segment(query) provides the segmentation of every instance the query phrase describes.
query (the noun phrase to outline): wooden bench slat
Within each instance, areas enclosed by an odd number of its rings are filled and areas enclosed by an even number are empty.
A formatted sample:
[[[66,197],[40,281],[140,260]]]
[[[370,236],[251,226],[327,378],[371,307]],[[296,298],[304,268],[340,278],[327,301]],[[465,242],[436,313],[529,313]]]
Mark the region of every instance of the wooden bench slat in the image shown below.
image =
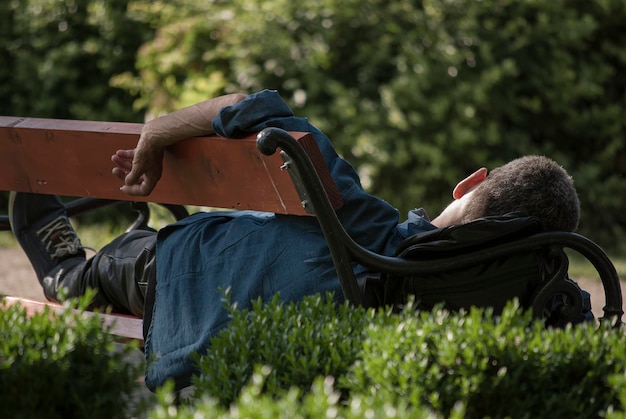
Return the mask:
[[[282,162],[280,155],[264,156],[257,150],[255,136],[239,140],[231,140],[215,136],[191,138],[178,143],[166,151],[162,179],[149,197],[130,197],[118,190],[122,182],[110,173],[113,167],[110,157],[117,149],[133,149],[138,140],[142,125],[130,123],[7,117],[0,117],[0,190],[124,200],[130,200],[236,209],[249,209],[286,214],[307,215],[307,214],[287,172],[280,169]],[[310,133],[292,133],[293,137],[302,143],[313,159],[322,159],[322,164],[316,164],[318,170],[328,170]],[[320,174],[331,197],[338,195],[330,174]],[[337,208],[342,204],[335,199],[332,204]]]
[[[83,315],[92,316],[99,316],[103,321],[104,325],[111,328],[110,333],[115,336],[126,339],[139,340],[143,340],[143,322],[141,318],[120,314],[111,314],[86,311]],[[19,303],[25,309],[28,316],[43,312],[46,307],[55,312],[61,313],[67,309],[61,305],[56,303],[38,301],[29,299],[9,296],[4,296],[2,299],[8,307]]]

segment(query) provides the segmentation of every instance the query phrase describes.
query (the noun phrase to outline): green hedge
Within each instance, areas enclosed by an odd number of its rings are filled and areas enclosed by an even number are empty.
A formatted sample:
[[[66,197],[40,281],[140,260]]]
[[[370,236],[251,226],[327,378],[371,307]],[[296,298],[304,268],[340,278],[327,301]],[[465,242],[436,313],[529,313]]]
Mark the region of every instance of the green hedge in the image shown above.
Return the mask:
[[[433,414],[445,417],[592,417],[609,413],[624,414],[626,356],[624,333],[605,324],[598,328],[594,323],[561,329],[548,329],[512,304],[497,318],[482,309],[454,315],[445,311],[416,314],[413,310],[398,314],[351,308],[344,305],[337,308],[325,298],[306,298],[301,304],[280,305],[277,298],[265,306],[258,304],[250,311],[232,311],[232,325],[215,338],[207,354],[199,358],[202,374],[196,381],[196,390],[188,405],[167,414],[165,399],[150,417],[190,417],[194,411],[212,417],[290,417],[296,413],[304,417],[322,417],[330,412],[347,417],[369,417],[367,411],[376,412],[375,416],[424,417]]]
[[[207,354],[199,358],[199,364],[203,373],[194,383],[199,393],[215,395],[223,405],[227,405],[237,399],[242,387],[248,383],[256,365],[281,366],[272,369],[264,384],[264,389],[272,394],[294,385],[307,390],[315,378],[332,375],[336,377],[346,374],[361,350],[365,330],[371,316],[362,311],[343,305],[336,311],[334,306],[322,298],[306,299],[303,304],[282,305],[276,296],[271,303],[264,306],[259,301],[255,302],[252,310],[241,311],[231,310],[233,319],[228,331],[219,334],[212,340],[211,347]]]
[[[20,304],[7,307],[4,301],[0,307],[0,404],[3,418],[127,418],[135,409],[141,409],[141,402],[133,398],[133,393],[143,385],[137,379],[143,375],[143,366],[130,362],[129,357],[134,345],[117,346],[100,320],[92,316],[82,316],[82,308],[76,311],[68,310],[60,314],[47,309],[30,317]]]
[[[231,310],[232,324],[215,338],[207,353],[198,357],[201,373],[195,380],[195,391],[181,404],[176,401],[170,385],[158,390],[156,404],[148,406],[134,396],[140,371],[125,357],[132,348],[116,350],[99,321],[71,312],[60,314],[47,313],[28,318],[21,307],[4,307],[0,314],[0,405],[6,417],[128,417],[130,413],[152,418],[190,418],[203,417],[228,418],[411,417],[472,417],[552,418],[557,417],[599,417],[618,418],[626,416],[626,337],[622,330],[593,323],[560,329],[548,329],[511,303],[497,319],[488,311],[475,309],[462,314],[437,310],[425,314],[409,310],[399,314],[333,305],[328,297],[307,297],[299,304],[281,304],[277,298],[265,304],[257,303],[249,310]]]

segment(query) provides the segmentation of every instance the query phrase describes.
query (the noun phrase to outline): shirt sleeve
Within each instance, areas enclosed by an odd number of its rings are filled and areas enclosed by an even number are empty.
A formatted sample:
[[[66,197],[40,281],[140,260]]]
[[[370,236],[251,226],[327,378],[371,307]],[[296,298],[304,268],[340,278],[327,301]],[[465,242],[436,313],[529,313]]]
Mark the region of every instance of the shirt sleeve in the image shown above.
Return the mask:
[[[271,90],[265,90],[251,95],[244,100],[234,105],[223,108],[213,121],[213,129],[218,135],[229,138],[240,138],[259,131],[268,126],[283,126],[288,125],[287,129],[295,130],[302,127],[302,121],[295,117],[293,113],[289,107],[280,96],[277,91]]]

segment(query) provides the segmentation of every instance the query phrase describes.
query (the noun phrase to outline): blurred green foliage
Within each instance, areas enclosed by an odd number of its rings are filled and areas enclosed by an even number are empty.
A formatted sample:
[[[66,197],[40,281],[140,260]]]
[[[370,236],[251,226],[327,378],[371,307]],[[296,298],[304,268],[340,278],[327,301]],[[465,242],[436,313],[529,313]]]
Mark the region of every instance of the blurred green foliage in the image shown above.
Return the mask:
[[[486,1],[434,0],[366,0],[330,0],[303,3],[286,0],[191,1],[103,0],[11,0],[1,12],[0,56],[4,65],[0,69],[1,113],[34,116],[139,120],[145,112],[149,118],[219,94],[237,91],[251,92],[266,88],[278,89],[297,112],[328,133],[341,153],[358,168],[366,187],[404,211],[423,205],[434,216],[451,199],[450,192],[456,182],[480,166],[494,167],[523,154],[545,154],[557,160],[574,176],[582,202],[581,232],[608,248],[622,247],[626,230],[626,176],[626,81],[620,76],[626,69],[625,0]]]
[[[152,32],[147,24],[133,19],[126,11],[130,0],[31,0],[25,1],[7,0],[0,11],[0,56],[3,64],[0,68],[0,115],[104,120],[143,121],[143,110],[134,110],[131,105],[133,96],[127,91],[111,86],[110,79],[120,71],[133,71],[137,51],[142,44],[152,39]]]

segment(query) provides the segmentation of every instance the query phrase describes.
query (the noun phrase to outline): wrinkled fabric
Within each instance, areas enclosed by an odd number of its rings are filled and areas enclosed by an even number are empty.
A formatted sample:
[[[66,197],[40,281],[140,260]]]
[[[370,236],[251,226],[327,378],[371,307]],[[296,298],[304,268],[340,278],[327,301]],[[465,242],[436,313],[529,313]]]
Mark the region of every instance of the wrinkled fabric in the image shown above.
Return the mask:
[[[194,368],[192,353],[205,351],[211,338],[227,325],[229,320],[224,299],[228,289],[228,303],[237,305],[239,309],[250,308],[252,299],[268,300],[278,292],[284,302],[299,300],[306,295],[333,292],[337,303],[343,300],[340,284],[326,242],[315,218],[248,211],[198,213],[161,230],[157,239],[157,282],[152,321],[146,339],[145,352],[149,363],[145,382],[152,390],[172,377],[179,388],[189,384]],[[305,131],[313,133],[344,202],[338,214],[343,226],[356,242],[376,253],[393,255],[397,246],[410,232],[435,228],[425,219],[419,216],[418,224],[407,222],[400,229],[398,211],[386,202],[365,192],[353,167],[338,156],[328,138],[304,118],[296,117],[276,92],[267,90],[250,96],[236,105],[224,108],[212,124],[218,135],[230,138],[244,137],[268,127],[276,127],[291,131]],[[355,274],[363,273],[364,267],[354,265]]]

